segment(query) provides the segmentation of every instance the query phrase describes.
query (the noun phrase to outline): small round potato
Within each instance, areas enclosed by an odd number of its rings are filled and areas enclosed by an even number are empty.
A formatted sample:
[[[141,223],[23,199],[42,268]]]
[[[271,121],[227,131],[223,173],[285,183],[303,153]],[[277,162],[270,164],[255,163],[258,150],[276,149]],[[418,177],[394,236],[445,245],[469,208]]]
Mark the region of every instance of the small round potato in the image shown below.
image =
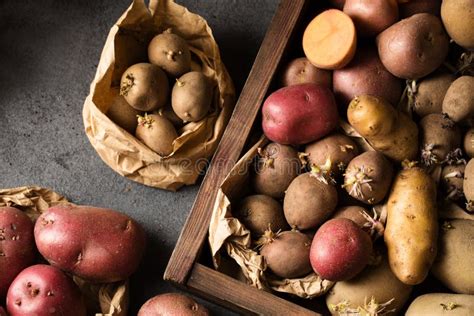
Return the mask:
[[[290,61],[284,69],[282,74],[281,83],[282,86],[288,86],[307,83],[311,83],[320,84],[330,88],[332,87],[332,72],[328,70],[320,69],[312,65],[306,57],[301,57]]]
[[[173,78],[176,78],[191,70],[191,54],[187,42],[181,37],[173,33],[172,34],[170,28],[164,32],[154,37],[151,41],[148,47],[148,56],[151,63],[160,67]]]
[[[200,120],[206,116],[210,109],[212,100],[212,85],[210,79],[201,72],[189,72],[177,79],[172,91],[171,100],[172,107],[177,116],[183,120],[183,122],[195,122]]]
[[[469,156],[470,158],[474,158],[474,128],[470,128],[466,133],[464,137],[464,150],[468,157]]]
[[[450,86],[446,93],[443,103],[442,107],[443,113],[446,113],[453,121],[458,122],[466,122],[474,117],[474,77],[465,75],[467,76],[462,76],[455,80]]]
[[[125,99],[130,106],[140,111],[152,111],[164,106],[167,100],[169,92],[169,87],[168,80],[165,74],[158,66],[147,63],[139,63],[129,67],[124,73],[121,78],[120,93]]]
[[[419,84],[416,92],[414,96],[414,112],[421,117],[434,113],[442,113],[442,106],[444,98],[449,87],[456,78],[455,76],[449,73],[438,73],[423,79]]]
[[[129,105],[123,96],[117,95],[112,104],[109,108],[107,112],[107,116],[114,122],[121,127],[129,132],[129,133],[134,134],[137,126],[137,117],[143,113],[135,109]]]
[[[251,180],[254,189],[256,193],[267,195],[277,199],[283,198],[285,192],[293,179],[300,173],[301,163],[296,150],[290,146],[282,145],[276,143],[271,143],[259,151],[259,155]]]
[[[361,227],[361,228],[365,226],[368,221],[363,215],[364,212],[367,213],[367,211],[364,207],[358,206],[345,206],[336,210],[332,218],[346,218],[351,220]]]
[[[471,51],[474,51],[474,2],[471,0],[443,0],[441,7],[441,17],[444,25],[450,37],[459,45]]]
[[[210,315],[208,310],[203,306],[197,303],[195,300],[188,296],[177,293],[164,293],[166,294],[161,294],[154,297],[145,302],[140,309],[137,315],[140,316],[170,316],[174,315],[185,316],[206,316]]]
[[[256,236],[262,235],[268,228],[275,232],[289,228],[284,216],[282,207],[278,201],[266,195],[252,195],[243,199],[239,204],[237,210],[236,215],[249,230]]]
[[[447,165],[443,167],[441,175],[441,185],[445,195],[445,198],[452,200],[458,200],[464,197],[463,191],[463,187],[464,173],[466,165],[464,164],[456,164],[454,165]]]
[[[158,114],[164,117],[170,121],[174,126],[177,130],[184,126],[184,123],[182,119],[178,117],[174,111],[173,110],[170,104],[162,108],[154,114]]]
[[[171,122],[161,115],[155,114],[146,115],[146,113],[144,117],[139,117],[136,132],[136,137],[151,149],[162,156],[169,156],[173,151],[173,142],[178,136],[175,128]]]

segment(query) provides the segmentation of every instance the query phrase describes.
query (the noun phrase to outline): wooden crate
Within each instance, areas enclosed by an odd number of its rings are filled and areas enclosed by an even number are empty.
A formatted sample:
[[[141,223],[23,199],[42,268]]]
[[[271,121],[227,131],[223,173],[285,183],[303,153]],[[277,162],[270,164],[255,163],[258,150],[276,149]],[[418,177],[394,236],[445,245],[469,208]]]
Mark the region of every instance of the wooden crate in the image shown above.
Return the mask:
[[[271,92],[270,88],[279,66],[288,54],[295,54],[295,50],[301,54],[301,32],[309,20],[308,12],[314,12],[320,4],[313,0],[282,0],[271,22],[231,118],[211,163],[164,274],[164,279],[173,283],[179,287],[241,313],[269,315],[320,315],[315,312],[276,295],[257,289],[217,271],[199,261],[202,250],[207,247],[208,228],[214,203],[219,186],[241,155],[253,126],[260,123],[256,119],[265,96]]]

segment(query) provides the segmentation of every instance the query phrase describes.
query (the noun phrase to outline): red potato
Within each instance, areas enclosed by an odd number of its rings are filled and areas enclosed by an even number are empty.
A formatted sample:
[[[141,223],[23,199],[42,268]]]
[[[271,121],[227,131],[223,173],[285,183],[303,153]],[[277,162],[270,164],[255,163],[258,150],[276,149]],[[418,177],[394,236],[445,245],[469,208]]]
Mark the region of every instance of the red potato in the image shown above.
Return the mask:
[[[359,48],[353,60],[350,64],[343,68],[333,72],[333,90],[340,109],[345,113],[348,105],[353,98],[360,95],[372,95],[381,97],[393,104],[397,104],[401,96],[403,90],[401,80],[390,73],[383,65],[378,55],[377,47],[366,45]]]
[[[60,270],[52,266],[39,264],[29,267],[24,270],[16,277],[8,291],[7,300],[7,309],[10,316],[55,316],[53,315],[62,316],[86,316],[86,308],[79,290],[75,283],[65,274]]]
[[[148,300],[140,309],[137,316],[174,316],[172,315],[181,316],[205,316],[209,315],[209,311],[203,306],[199,304],[194,300],[192,298],[182,294],[176,293],[164,293],[156,296]]]
[[[316,233],[313,240],[310,251],[310,260],[313,270],[324,279],[335,281],[341,281],[350,279],[360,273],[367,264],[372,251],[372,241],[368,234],[361,229],[357,224],[347,218],[330,219],[320,227]]]
[[[18,209],[11,207],[1,207],[0,210],[0,302],[4,299],[11,283],[17,275],[25,268],[33,263],[35,256],[35,248],[33,232],[33,223],[27,215]]]
[[[49,263],[65,271],[92,282],[103,283],[114,282],[127,279],[138,267],[145,248],[145,234],[142,228],[132,219],[126,215],[113,210],[88,206],[77,206],[67,205],[52,207],[39,217],[35,225],[35,239],[37,247],[40,252]]]
[[[317,140],[331,132],[338,125],[338,115],[336,103],[333,94],[328,88],[314,84],[303,84],[301,85],[291,86],[282,88],[274,92],[265,100],[262,110],[262,126],[265,135],[271,140],[281,144],[287,144],[298,145],[308,143]]]

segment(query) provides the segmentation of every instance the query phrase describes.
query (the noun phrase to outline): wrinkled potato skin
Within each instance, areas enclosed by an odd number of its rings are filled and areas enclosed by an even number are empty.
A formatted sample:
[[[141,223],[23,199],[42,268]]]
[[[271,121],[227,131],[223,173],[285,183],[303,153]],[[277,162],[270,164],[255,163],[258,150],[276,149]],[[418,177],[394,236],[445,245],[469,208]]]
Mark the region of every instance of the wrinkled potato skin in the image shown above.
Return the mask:
[[[377,303],[384,303],[394,298],[396,299],[389,305],[387,309],[395,309],[395,312],[386,315],[395,315],[403,306],[408,299],[412,290],[412,286],[401,283],[392,272],[387,260],[384,256],[381,263],[375,266],[368,266],[358,275],[352,279],[345,281],[337,282],[328,293],[326,297],[326,303],[332,315],[338,316],[340,314],[332,310],[330,306],[335,305],[345,300],[350,301],[350,307],[355,309],[360,306],[364,306],[365,300],[374,297]]]
[[[459,45],[471,51],[474,51],[474,9],[473,11],[474,4],[474,0],[443,0],[441,7],[441,17],[444,25],[450,37]]]
[[[309,253],[311,244],[311,240],[307,235],[297,231],[285,231],[280,234],[270,243],[263,246],[260,253],[264,258],[268,268],[276,275],[282,278],[294,278],[303,276],[308,274],[311,272],[311,268],[309,258]]]
[[[461,76],[453,82],[446,93],[443,103],[442,109],[444,114],[445,112],[453,121],[457,122],[461,122],[466,121],[474,117],[474,77],[470,76]]]
[[[298,157],[298,152],[290,146],[283,145],[276,143],[269,143],[261,152],[269,157],[259,157],[256,166],[255,171],[251,180],[256,193],[267,195],[277,199],[283,198],[286,190],[293,179],[300,173],[301,163]]]
[[[362,228],[367,223],[368,223],[367,219],[361,214],[365,211],[368,215],[366,208],[359,206],[345,206],[336,210],[336,211],[332,217],[333,218],[346,218],[351,220],[357,224],[358,226]]]
[[[289,225],[293,228],[303,230],[316,227],[322,224],[332,213],[337,205],[338,201],[337,191],[334,186],[322,182],[308,173],[304,173],[293,180],[286,191],[283,206],[285,217]]]
[[[335,174],[339,174],[343,172],[349,163],[359,152],[357,145],[351,138],[342,134],[334,134],[312,143],[306,145],[304,152],[308,154],[307,158],[310,164],[311,165],[324,166],[328,159],[331,161],[331,171]]]
[[[287,224],[283,213],[283,209],[279,202],[269,196],[263,195],[252,195],[243,199],[238,205],[236,214],[239,219],[253,234],[257,236],[261,235],[270,227],[273,232],[288,229],[288,224]]]
[[[289,62],[283,72],[281,80],[281,86],[288,86],[301,84],[308,83],[313,83],[322,85],[328,88],[332,88],[332,72],[328,70],[320,69],[312,65],[306,57],[301,57],[293,60]]]
[[[394,75],[400,78],[413,80],[421,78],[429,74],[438,68],[446,58],[449,48],[449,39],[439,18],[427,13],[419,13],[395,23],[378,35],[376,39],[380,58],[385,67]]]
[[[164,293],[156,296],[148,300],[140,309],[137,315],[140,316],[161,316],[159,315],[168,316],[176,315],[185,316],[206,316],[210,315],[209,311],[203,306],[199,304],[192,298],[178,293]]]
[[[431,270],[434,276],[442,282],[448,288],[457,293],[474,295],[474,275],[471,270],[474,266],[474,220],[455,219],[447,221],[450,228],[441,229],[440,233],[438,254]]]
[[[176,130],[172,123],[163,116],[158,114],[151,114],[147,116],[152,121],[151,125],[138,124],[135,136],[151,149],[157,153],[162,156],[170,155],[173,151],[173,144],[174,140],[178,137]]]
[[[67,272],[71,273],[91,282],[108,283],[127,279],[138,267],[145,248],[146,236],[141,226],[127,215],[108,209],[86,206],[59,205],[50,208],[39,217],[35,225],[35,239],[38,250],[49,263]]]
[[[1,252],[0,261],[0,303],[4,299],[10,285],[16,276],[25,268],[32,264],[35,258],[36,253],[33,232],[33,223],[25,213],[16,208],[10,207],[0,207],[0,254]]]
[[[433,179],[422,168],[413,167],[399,172],[394,181],[387,203],[387,219],[384,237],[388,252],[389,262],[392,270],[399,280],[406,284],[414,285],[420,283],[426,278],[437,253],[438,224],[437,219],[436,192],[436,185]]]
[[[419,83],[416,94],[414,96],[414,112],[421,117],[434,113],[442,113],[442,104],[447,91],[452,82],[456,79],[455,76],[449,73],[444,73],[440,74],[435,74],[424,79]]]
[[[176,78],[191,70],[191,54],[187,42],[179,36],[166,31],[156,36],[152,39],[148,47],[148,55],[150,62],[162,68],[171,78]]]
[[[411,303],[406,312],[405,316],[418,316],[422,315],[439,316],[451,315],[456,316],[471,316],[474,309],[474,295],[453,294],[447,293],[430,293],[418,297]],[[448,312],[443,305],[447,306],[449,303],[453,303],[457,306]]]
[[[129,105],[126,101],[123,96],[117,95],[107,112],[107,116],[114,122],[121,127],[130,133],[134,135],[137,125],[137,115],[141,115],[143,113],[135,109]]]
[[[470,211],[474,211],[474,159],[470,159],[470,160],[466,166],[465,170],[464,175],[463,189],[465,197],[468,203],[468,206],[467,206]]]
[[[388,157],[400,162],[406,159],[413,160],[417,157],[418,151],[418,130],[417,126],[406,114],[396,111],[394,107],[383,99],[372,96],[365,95],[354,98],[351,102],[348,108],[347,114],[349,122],[361,136],[363,136],[376,150],[381,152]]]
[[[466,133],[464,139],[464,150],[468,157],[473,158],[474,158],[474,128],[470,128]]]
[[[405,3],[400,4],[399,7],[400,14],[400,18],[403,19],[418,13],[429,13],[436,16],[440,16],[441,4],[442,0],[412,0]]]

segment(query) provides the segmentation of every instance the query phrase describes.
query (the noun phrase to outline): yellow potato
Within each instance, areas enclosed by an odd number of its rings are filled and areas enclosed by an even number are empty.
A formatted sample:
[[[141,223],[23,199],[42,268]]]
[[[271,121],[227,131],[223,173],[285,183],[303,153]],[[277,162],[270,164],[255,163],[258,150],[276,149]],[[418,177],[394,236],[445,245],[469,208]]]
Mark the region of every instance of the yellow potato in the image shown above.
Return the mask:
[[[418,167],[412,167],[399,172],[394,181],[387,204],[387,219],[384,237],[388,252],[389,262],[392,270],[399,280],[404,283],[413,285],[421,283],[426,277],[437,254],[437,242],[438,230],[436,200],[436,185],[433,179],[422,169]]]

